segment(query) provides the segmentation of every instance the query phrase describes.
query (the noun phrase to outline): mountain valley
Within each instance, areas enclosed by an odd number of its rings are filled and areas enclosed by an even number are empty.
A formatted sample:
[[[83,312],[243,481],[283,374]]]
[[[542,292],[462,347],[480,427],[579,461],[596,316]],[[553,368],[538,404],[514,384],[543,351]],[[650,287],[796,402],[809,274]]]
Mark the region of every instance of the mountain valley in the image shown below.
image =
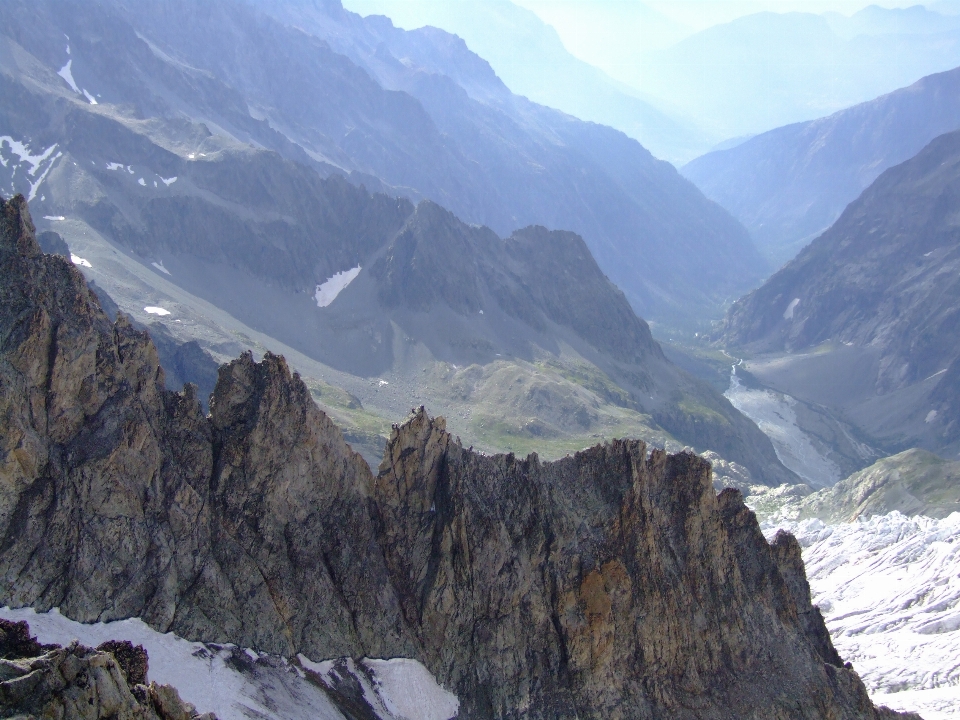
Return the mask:
[[[837,220],[846,206],[862,193],[884,170],[910,159],[937,136],[960,128],[960,68],[922,78],[913,85],[820,119],[777,128],[751,138],[732,148],[708,153],[685,165],[681,171],[709,197],[724,207],[747,227],[761,251],[776,267],[784,264]]]
[[[629,51],[671,86],[659,100],[622,84],[630,65],[598,69],[566,49],[571,26],[546,22],[579,11],[532,0],[467,0],[464,5],[411,0],[404,20],[352,12],[392,6],[386,0],[236,0],[11,0],[0,4],[0,540],[0,717],[109,720],[437,720],[507,718],[954,720],[960,716],[960,574],[960,296],[957,223],[960,218],[960,70],[949,70],[826,117],[768,130],[774,120],[878,89],[941,67],[960,45],[960,6],[866,7],[851,15],[741,11],[732,22],[685,27],[678,9],[592,0],[599,17],[619,17],[606,59],[632,26],[645,46]],[[678,170],[656,157],[714,143],[732,116],[758,135],[731,139]],[[695,108],[682,106],[697,62],[714,58]],[[760,100],[750,95],[802,55],[803,61]],[[418,27],[415,17],[434,14],[445,28]],[[908,58],[878,81],[898,51]]]
[[[837,222],[762,286],[732,307],[722,328],[723,341],[752,355],[744,367],[767,387],[828,409],[857,428],[875,444],[895,452],[917,446],[951,457],[957,453],[954,377],[958,348],[956,344],[956,202],[960,133],[954,132],[937,137],[915,157],[883,173],[855,202],[851,203]]]

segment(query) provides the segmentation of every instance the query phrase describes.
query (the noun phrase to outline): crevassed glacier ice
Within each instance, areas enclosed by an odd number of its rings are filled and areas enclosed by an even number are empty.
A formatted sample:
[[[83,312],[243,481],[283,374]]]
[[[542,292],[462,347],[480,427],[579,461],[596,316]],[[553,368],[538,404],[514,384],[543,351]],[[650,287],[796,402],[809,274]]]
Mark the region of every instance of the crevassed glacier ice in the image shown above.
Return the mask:
[[[847,524],[827,525],[816,519],[790,523],[767,523],[763,531],[770,537],[779,527],[792,531],[800,541],[814,603],[820,606],[836,647],[845,661],[852,662],[877,704],[918,712],[927,720],[960,719],[960,512],[940,520],[922,517],[910,517],[894,512]]]

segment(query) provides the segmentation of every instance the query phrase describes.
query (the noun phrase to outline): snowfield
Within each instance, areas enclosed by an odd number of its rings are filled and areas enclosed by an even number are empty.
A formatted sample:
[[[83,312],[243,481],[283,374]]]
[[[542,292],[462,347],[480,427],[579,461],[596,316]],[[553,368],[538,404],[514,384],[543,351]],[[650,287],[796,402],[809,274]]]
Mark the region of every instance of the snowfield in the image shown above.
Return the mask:
[[[318,307],[328,307],[336,298],[360,273],[361,267],[359,266],[345,271],[338,272],[322,284],[316,286],[315,297]]]
[[[448,720],[456,716],[459,704],[455,696],[443,689],[423,665],[412,659],[361,660],[359,670],[352,660],[315,663],[302,656],[294,661],[237,647],[188,642],[171,633],[158,633],[137,618],[109,623],[83,624],[65,618],[57,610],[39,614],[30,609],[0,608],[0,618],[16,621],[25,620],[40,642],[66,645],[75,639],[84,645],[95,647],[108,640],[125,640],[144,646],[148,654],[148,680],[175,686],[183,699],[193,704],[199,712],[214,712],[220,720],[346,720],[326,692],[308,676],[310,670],[324,678],[332,670],[349,667],[353,678],[363,687],[364,697],[382,720]]]
[[[866,685],[874,702],[894,709],[916,711],[926,720],[960,719],[960,512],[941,520],[922,517],[910,517],[894,512],[847,524],[827,525],[817,519],[795,522],[765,523],[763,530],[770,539],[780,527],[790,531],[799,539],[815,605],[820,607],[836,647],[843,659],[852,663]]]

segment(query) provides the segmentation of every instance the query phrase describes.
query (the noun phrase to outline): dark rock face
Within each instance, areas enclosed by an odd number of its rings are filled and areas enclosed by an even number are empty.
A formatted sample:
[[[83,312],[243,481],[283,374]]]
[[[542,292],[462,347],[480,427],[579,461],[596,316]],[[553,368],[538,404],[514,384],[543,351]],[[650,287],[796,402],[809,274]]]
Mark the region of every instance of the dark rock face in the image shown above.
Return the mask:
[[[27,622],[13,623],[0,619],[0,711],[3,717],[40,718],[74,718],[82,720],[217,720],[213,714],[198,714],[193,706],[182,701],[177,690],[169,686],[146,682],[147,653],[139,645],[135,648],[129,643],[107,642],[95,650],[74,643],[68,647],[42,646],[30,637]]]
[[[517,231],[504,241],[487,228],[469,226],[439,206],[426,200],[420,205],[374,265],[371,272],[378,282],[378,294],[384,308],[400,307],[425,312],[442,305],[462,315],[475,316],[493,303],[505,314],[537,331],[544,331],[550,323],[567,328],[599,350],[620,361],[637,363],[652,359],[661,361],[664,357],[647,324],[634,313],[622,292],[602,273],[583,240],[576,234],[532,226]]]
[[[42,645],[36,639],[30,635],[28,624],[24,621],[14,622],[0,618],[0,659],[13,660],[38,656],[55,647]]]
[[[548,465],[509,456],[481,457],[461,448],[444,430],[444,424],[421,413],[393,434],[372,495],[385,555],[408,622],[414,627],[427,664],[443,682],[457,689],[465,716],[523,717],[516,707],[530,708],[530,716],[645,717],[744,717],[759,709],[792,717],[869,717],[873,711],[858,678],[843,667],[810,596],[795,540],[768,546],[737,491],[728,491],[718,499],[710,487],[709,465],[693,455],[647,454],[644,443],[617,441]],[[789,677],[790,689],[778,697],[768,686],[774,667]]]
[[[140,645],[134,646],[130,641],[108,641],[96,647],[98,651],[111,653],[123,671],[128,683],[132,685],[146,684],[149,664],[149,659],[146,650]]]
[[[278,356],[256,363],[249,354],[221,368],[208,419],[201,415],[193,385],[178,393],[165,391],[155,348],[121,316],[111,326],[77,271],[61,258],[41,254],[22,197],[2,205],[0,256],[0,453],[0,603],[44,609],[58,605],[65,615],[83,621],[139,616],[154,627],[194,638],[312,657],[415,657],[461,698],[460,717],[719,718],[879,718],[856,674],[841,666],[818,613],[812,607],[796,544],[785,538],[769,546],[738,493],[713,494],[708,463],[690,454],[649,453],[640,441],[617,441],[550,464],[508,456],[484,457],[465,449],[422,410],[394,432],[376,479]],[[43,660],[54,672],[71,656],[87,658],[90,651],[72,648]],[[113,655],[93,653],[105,673],[125,684]],[[127,677],[138,674],[136,652],[130,653]]]
[[[155,627],[213,641],[232,641],[289,655],[302,647],[322,656],[346,656],[361,647],[378,656],[409,653],[390,595],[379,592],[387,577],[382,564],[362,556],[373,543],[372,526],[363,509],[368,466],[344,443],[337,427],[310,402],[308,391],[281,358],[270,356],[257,365],[248,354],[222,369],[209,420],[202,415],[194,385],[179,394],[166,391],[157,353],[147,334],[134,329],[122,314],[112,327],[76,270],[62,258],[40,254],[22,197],[3,205],[0,255],[3,394],[0,409],[4,429],[0,480],[0,576],[6,603],[60,609],[82,622],[140,616]],[[358,615],[370,621],[355,626]]]
[[[47,231],[38,234],[37,239],[38,243],[43,251],[48,254],[58,254],[68,258],[70,257],[70,252],[66,243],[58,233],[51,231]]]

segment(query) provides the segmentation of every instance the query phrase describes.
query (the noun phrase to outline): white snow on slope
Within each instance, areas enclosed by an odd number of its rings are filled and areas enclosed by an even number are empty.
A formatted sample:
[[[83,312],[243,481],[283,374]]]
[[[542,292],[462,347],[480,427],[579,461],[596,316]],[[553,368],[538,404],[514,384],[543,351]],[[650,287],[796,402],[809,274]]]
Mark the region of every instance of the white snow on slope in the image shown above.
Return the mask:
[[[291,662],[279,657],[237,647],[188,642],[171,633],[161,634],[137,619],[107,623],[83,624],[67,619],[56,610],[39,614],[30,609],[0,608],[0,618],[16,621],[25,620],[40,642],[66,645],[75,639],[88,646],[95,647],[108,640],[125,640],[144,646],[148,654],[148,680],[175,686],[183,699],[195,705],[199,712],[214,712],[220,720],[345,720],[323,689],[309,680],[300,665],[324,677],[335,667],[350,668],[350,676],[363,687],[365,697],[382,720],[449,720],[456,715],[459,705],[456,697],[441,688],[426,667],[411,659],[361,660],[358,669],[353,661],[316,663],[303,656]]]
[[[792,320],[794,316],[795,310],[801,300],[798,298],[796,298],[791,301],[786,309],[783,314],[783,318],[786,320]]]
[[[56,73],[63,78],[75,93],[81,94],[81,90],[76,83],[72,73],[72,58],[66,62],[66,64]]]
[[[420,720],[449,720],[458,714],[459,702],[456,696],[440,686],[430,672],[420,663],[411,659],[398,658],[389,660],[367,659],[360,662],[372,671],[379,682],[377,690],[392,715],[398,718],[416,718]]]
[[[450,720],[458,715],[459,701],[456,696],[440,686],[430,672],[418,661],[406,658],[382,659],[362,659],[358,668],[351,658],[344,661],[330,660],[318,663],[312,662],[301,654],[297,657],[303,666],[319,675],[329,686],[336,686],[343,678],[343,673],[351,676],[360,686],[364,699],[382,720]]]
[[[941,520],[892,513],[857,522],[828,526],[816,519],[763,527],[769,538],[779,526],[793,532],[801,543],[814,603],[820,606],[835,646],[844,660],[851,662],[865,683],[875,703],[901,710],[914,710],[927,720],[960,719],[960,512]]]
[[[92,268],[91,263],[86,259],[75,254],[71,254],[70,258],[72,263],[79,266],[90,268]]]
[[[25,620],[40,642],[67,645],[74,639],[93,648],[108,640],[125,640],[144,646],[148,654],[148,680],[175,686],[183,699],[193,704],[199,712],[214,712],[220,720],[344,720],[323,691],[303,679],[294,668],[277,659],[272,663],[266,658],[254,662],[244,652],[238,657],[235,648],[187,642],[171,633],[163,634],[157,632],[138,619],[87,625],[68,620],[56,611],[37,614],[31,609],[1,608],[0,617],[10,620]]]
[[[841,478],[841,472],[838,466],[819,452],[807,434],[799,427],[793,406],[796,402],[793,398],[768,390],[757,390],[744,387],[740,382],[734,365],[732,369],[730,386],[724,395],[738,410],[755,422],[758,426],[771,440],[778,457],[783,464],[815,488],[835,485]]]
[[[340,293],[344,289],[357,277],[361,270],[360,265],[349,270],[338,272],[322,284],[316,286],[315,299],[317,303],[318,307],[326,307],[330,305]]]
[[[161,316],[166,316],[171,314],[171,312],[161,307],[153,306],[144,307],[144,311],[149,314],[153,314]]]
[[[26,143],[15,140],[9,136],[0,136],[0,164],[11,169],[11,180],[16,186],[17,174],[18,170],[25,170],[26,178],[29,188],[27,192],[27,198],[29,202],[35,199],[40,186],[58,159],[63,156],[61,152],[54,153],[58,144],[52,145],[39,154],[34,154]],[[37,171],[43,168],[38,178]]]

